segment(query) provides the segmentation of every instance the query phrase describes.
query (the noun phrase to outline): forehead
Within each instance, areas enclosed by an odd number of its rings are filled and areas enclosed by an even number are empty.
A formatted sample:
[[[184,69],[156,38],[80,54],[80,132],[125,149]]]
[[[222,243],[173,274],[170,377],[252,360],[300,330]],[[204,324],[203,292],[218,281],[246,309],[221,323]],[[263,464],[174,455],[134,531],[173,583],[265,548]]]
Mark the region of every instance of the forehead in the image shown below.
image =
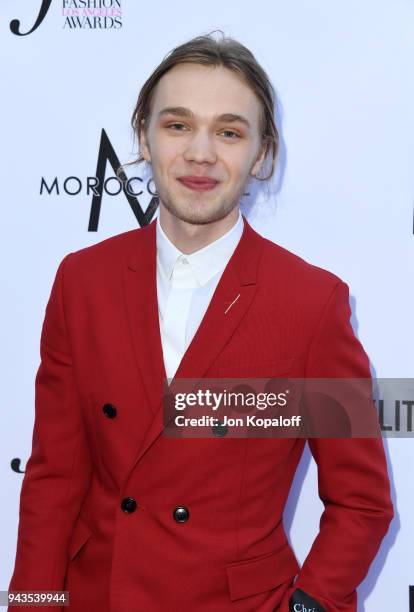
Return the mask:
[[[260,110],[260,103],[256,95],[242,77],[231,70],[222,66],[207,66],[189,63],[184,63],[175,66],[162,76],[155,89],[152,104],[152,113],[155,117],[162,108],[180,106],[188,108],[202,119],[208,119],[213,116],[225,113],[232,113],[244,115],[248,118],[252,125],[258,125]]]

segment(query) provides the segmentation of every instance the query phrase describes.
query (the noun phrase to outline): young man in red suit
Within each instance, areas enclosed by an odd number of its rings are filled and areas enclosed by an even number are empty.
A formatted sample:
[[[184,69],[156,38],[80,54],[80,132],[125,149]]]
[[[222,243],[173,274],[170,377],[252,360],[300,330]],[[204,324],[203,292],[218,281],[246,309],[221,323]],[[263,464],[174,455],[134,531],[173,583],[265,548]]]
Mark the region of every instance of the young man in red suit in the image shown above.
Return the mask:
[[[46,310],[41,339],[41,362],[36,379],[36,412],[32,449],[22,486],[17,554],[9,590],[68,590],[73,612],[187,612],[356,611],[356,588],[366,574],[393,517],[382,438],[311,438],[307,441],[318,468],[319,494],[325,506],[318,534],[301,569],[284,532],[282,515],[292,481],[306,442],[305,438],[275,439],[232,438],[174,439],[163,436],[163,382],[165,378],[236,377],[370,378],[368,358],[351,328],[348,286],[334,274],[312,265],[256,233],[238,210],[248,180],[257,176],[269,156],[274,166],[279,141],[274,119],[274,91],[265,73],[248,50],[235,41],[204,36],[174,49],[143,86],[132,119],[142,149],[139,159],[150,163],[159,196],[159,217],[146,226],[113,237],[67,255],[59,265]]]

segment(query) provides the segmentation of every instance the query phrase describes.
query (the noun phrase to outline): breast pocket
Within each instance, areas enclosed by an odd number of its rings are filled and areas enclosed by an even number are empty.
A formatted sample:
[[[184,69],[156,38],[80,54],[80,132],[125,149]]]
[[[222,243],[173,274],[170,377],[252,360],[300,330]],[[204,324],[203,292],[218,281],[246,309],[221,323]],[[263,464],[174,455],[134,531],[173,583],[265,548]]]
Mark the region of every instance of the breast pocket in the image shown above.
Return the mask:
[[[217,376],[220,378],[276,378],[288,376],[292,371],[295,358],[291,357],[276,359],[249,360],[247,356],[240,355],[238,358],[231,361],[221,362],[217,363]]]

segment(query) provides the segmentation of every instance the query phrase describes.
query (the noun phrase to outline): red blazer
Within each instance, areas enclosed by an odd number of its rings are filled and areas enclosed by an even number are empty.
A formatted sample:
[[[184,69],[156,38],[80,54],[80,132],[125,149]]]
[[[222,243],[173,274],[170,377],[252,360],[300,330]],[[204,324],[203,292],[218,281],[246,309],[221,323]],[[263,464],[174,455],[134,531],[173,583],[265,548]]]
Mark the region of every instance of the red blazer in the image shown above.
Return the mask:
[[[254,612],[288,611],[288,599],[297,586],[316,599],[330,612],[356,612],[356,586],[363,580],[394,515],[382,439],[308,439],[308,444],[318,467],[319,494],[325,506],[318,535],[301,569],[286,536],[281,516],[306,439],[237,438],[171,439],[163,435],[163,382],[165,375],[159,329],[156,289],[156,220],[145,227],[131,230],[65,256],[58,268],[46,310],[41,337],[41,362],[37,373],[33,446],[22,485],[16,561],[9,590],[70,590],[70,612]],[[351,328],[348,286],[333,274],[313,265],[257,234],[244,218],[244,233],[224,272],[202,322],[179,367],[175,377],[370,377],[368,358]],[[225,310],[239,293],[240,297],[225,315]]]

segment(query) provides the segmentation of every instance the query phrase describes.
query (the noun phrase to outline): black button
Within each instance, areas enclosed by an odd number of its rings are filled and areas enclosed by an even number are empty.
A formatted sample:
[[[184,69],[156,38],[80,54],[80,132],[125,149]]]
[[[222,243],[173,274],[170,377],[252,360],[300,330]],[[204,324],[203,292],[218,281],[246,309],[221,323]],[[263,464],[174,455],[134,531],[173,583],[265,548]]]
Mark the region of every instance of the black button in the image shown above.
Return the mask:
[[[102,408],[104,413],[108,418],[113,418],[116,416],[117,412],[117,410],[115,406],[109,403],[105,403]]]
[[[122,500],[121,504],[121,508],[124,512],[129,513],[131,513],[135,511],[137,507],[137,503],[135,499],[131,497],[127,497]]]
[[[228,426],[219,421],[219,422],[212,427],[212,431],[214,436],[218,437],[222,437],[226,435],[228,432]]]
[[[173,512],[173,516],[176,521],[176,522],[183,523],[187,521],[189,517],[189,510],[185,507],[179,506],[178,505]]]

